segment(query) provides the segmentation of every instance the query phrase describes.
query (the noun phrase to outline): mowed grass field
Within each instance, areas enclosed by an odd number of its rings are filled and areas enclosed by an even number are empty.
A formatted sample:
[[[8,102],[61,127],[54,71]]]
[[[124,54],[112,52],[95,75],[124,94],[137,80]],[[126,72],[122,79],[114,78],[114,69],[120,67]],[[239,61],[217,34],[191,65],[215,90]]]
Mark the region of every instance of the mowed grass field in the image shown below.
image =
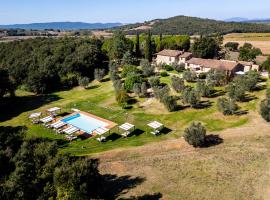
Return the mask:
[[[101,83],[93,83],[89,89],[75,88],[71,90],[58,92],[49,95],[41,96],[36,96],[30,93],[21,91],[17,91],[17,98],[2,108],[1,112],[0,121],[0,126],[26,126],[28,129],[28,137],[42,137],[63,140],[65,136],[57,134],[53,131],[45,128],[41,125],[32,125],[28,118],[29,115],[34,112],[45,112],[48,108],[56,106],[61,107],[63,112],[70,113],[71,108],[76,108],[104,118],[120,124],[127,122],[134,124],[137,129],[131,137],[127,138],[121,138],[117,128],[113,129],[108,135],[108,142],[101,144],[94,137],[84,140],[79,140],[63,145],[61,151],[77,155],[85,155],[98,152],[107,151],[114,149],[145,145],[147,143],[157,142],[162,140],[173,139],[181,137],[185,128],[193,121],[199,121],[203,123],[209,132],[220,131],[229,128],[241,126],[249,122],[252,117],[251,114],[236,116],[224,116],[217,110],[216,105],[217,97],[202,100],[208,104],[205,108],[199,109],[183,108],[176,112],[170,113],[165,109],[163,105],[153,98],[134,98],[132,108],[128,110],[124,110],[118,106],[115,100],[114,90],[111,81]],[[166,126],[164,134],[158,137],[154,137],[150,132],[152,130],[147,127],[147,123],[155,120],[159,121]],[[241,110],[248,110],[252,111],[256,110],[256,106],[265,92],[263,91],[254,92],[258,97],[248,102],[239,104]],[[170,77],[165,77],[160,80],[171,85]]]
[[[270,145],[270,126],[258,114],[259,101],[264,98],[265,90],[257,91],[251,94],[253,100],[243,103],[239,103],[240,110],[249,112],[245,115],[233,116],[224,116],[217,111],[216,105],[217,97],[203,100],[209,103],[208,107],[201,109],[186,108],[172,113],[167,112],[163,105],[152,98],[134,98],[132,108],[128,110],[121,109],[116,102],[112,83],[109,81],[101,83],[92,83],[89,89],[76,88],[43,96],[37,96],[24,91],[17,91],[17,98],[2,108],[0,118],[0,126],[24,126],[28,127],[27,138],[40,137],[64,141],[64,136],[45,128],[41,125],[32,125],[28,118],[29,114],[38,111],[44,111],[51,107],[58,106],[68,113],[71,108],[76,108],[110,120],[119,124],[129,122],[136,125],[137,131],[130,138],[121,138],[116,128],[108,135],[108,141],[101,144],[94,137],[89,139],[63,143],[59,152],[80,156],[84,155],[100,159],[100,173],[105,174],[115,175],[118,184],[107,185],[108,189],[117,193],[116,199],[123,199],[133,197],[140,199],[205,199],[222,200],[241,199],[245,200],[254,199],[270,199],[270,193]],[[195,149],[189,146],[181,137],[185,128],[193,121],[200,121],[206,126],[208,133],[224,141],[221,144],[201,149]],[[163,123],[168,128],[163,135],[156,137],[150,134],[146,124],[154,119]],[[170,77],[165,77],[160,80],[171,85]],[[269,85],[269,81],[261,84]],[[215,88],[220,91],[225,88]]]
[[[254,46],[261,49],[263,53],[263,54],[270,55],[270,33],[231,33],[233,34],[229,34],[225,35],[224,40],[224,44],[226,44],[228,42],[238,42],[240,45],[241,47],[245,42],[250,43]]]

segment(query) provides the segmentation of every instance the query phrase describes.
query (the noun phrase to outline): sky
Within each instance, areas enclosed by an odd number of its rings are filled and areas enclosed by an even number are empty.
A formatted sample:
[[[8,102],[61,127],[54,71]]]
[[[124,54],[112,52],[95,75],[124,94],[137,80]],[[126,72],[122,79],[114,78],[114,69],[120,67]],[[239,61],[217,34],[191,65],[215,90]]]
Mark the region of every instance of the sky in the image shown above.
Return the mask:
[[[226,19],[234,17],[255,18],[270,18],[270,0],[204,0],[0,0],[0,24],[15,24],[41,22],[58,22],[62,21],[85,22],[93,23],[94,22],[115,22],[128,23],[143,22],[149,20],[160,18],[165,18],[180,15],[192,16],[215,19]]]

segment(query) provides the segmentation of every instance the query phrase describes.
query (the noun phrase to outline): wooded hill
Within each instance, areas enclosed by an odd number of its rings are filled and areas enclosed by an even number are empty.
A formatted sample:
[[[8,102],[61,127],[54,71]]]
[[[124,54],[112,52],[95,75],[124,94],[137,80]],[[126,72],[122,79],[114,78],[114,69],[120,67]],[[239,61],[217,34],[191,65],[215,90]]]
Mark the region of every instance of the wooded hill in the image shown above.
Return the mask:
[[[190,34],[188,35],[205,34],[220,33],[225,34],[230,33],[263,32],[270,32],[270,26],[265,24],[244,23],[236,22],[230,22],[218,21],[210,19],[204,19],[195,17],[181,16],[171,17],[173,18],[164,19],[160,19],[149,21],[149,22],[127,25],[115,28],[114,30],[120,30],[124,31],[128,34],[134,34],[137,32],[146,32],[150,29],[153,34]]]

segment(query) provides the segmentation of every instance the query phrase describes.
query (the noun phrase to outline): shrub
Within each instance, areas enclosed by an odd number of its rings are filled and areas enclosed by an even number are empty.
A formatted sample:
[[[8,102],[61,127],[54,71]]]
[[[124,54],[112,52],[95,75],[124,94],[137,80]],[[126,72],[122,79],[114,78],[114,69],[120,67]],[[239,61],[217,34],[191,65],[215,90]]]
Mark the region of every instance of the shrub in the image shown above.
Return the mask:
[[[235,101],[235,100],[228,98],[224,97],[217,99],[217,104],[218,110],[224,114],[225,115],[232,115],[237,111],[238,107]]]
[[[113,87],[114,86],[116,92],[119,92],[123,87],[122,81],[119,79],[117,81],[116,79],[113,83]]]
[[[143,81],[143,79],[140,75],[136,74],[132,74],[126,77],[128,78],[125,79],[125,83],[124,86],[127,91],[131,91],[133,88],[135,83],[142,83]]]
[[[206,79],[207,75],[207,73],[200,73],[199,75],[199,79]]]
[[[164,98],[163,96],[162,102],[165,106],[169,112],[172,112],[176,110],[177,108],[176,98],[172,96],[165,96]]]
[[[174,71],[175,70],[178,72],[183,72],[185,69],[185,64],[183,63],[179,63],[181,64],[173,64]]]
[[[151,64],[148,60],[144,59],[142,61],[141,59],[140,65],[142,68],[143,75],[146,77],[148,77],[154,74],[155,70],[155,66],[151,65]]]
[[[116,96],[116,100],[118,103],[122,108],[126,108],[128,104],[129,98],[129,97],[126,91],[122,89],[118,92],[117,92]]]
[[[161,77],[165,77],[169,76],[167,72],[165,71],[161,72],[160,75]]]
[[[173,71],[174,68],[170,65],[165,65],[165,70],[168,71]]]
[[[87,88],[88,84],[89,86],[90,80],[88,77],[81,77],[79,80],[79,85],[85,88]]]
[[[144,97],[147,95],[147,86],[146,82],[143,82],[141,85],[141,96]]]
[[[195,82],[197,80],[197,76],[195,72],[187,71],[186,70],[183,74],[183,78],[188,82]]]
[[[105,75],[105,69],[95,69],[94,74],[96,80],[100,82],[104,77]]]
[[[182,92],[185,88],[185,84],[184,79],[181,78],[176,76],[172,76],[171,78],[172,84],[173,89],[177,92]]]
[[[136,95],[140,96],[141,92],[141,84],[139,83],[135,83],[133,87],[133,91]]]
[[[151,88],[158,87],[160,84],[160,78],[156,76],[152,77],[149,79],[150,86],[153,87]]]
[[[122,71],[121,74],[122,78],[124,78],[132,74],[139,74],[140,72],[140,70],[136,67],[138,66],[130,65],[126,65],[128,66],[124,66]]]
[[[189,127],[185,129],[183,137],[188,143],[194,147],[202,147],[205,143],[206,134],[206,130],[204,126],[200,123],[197,123],[193,122]]]

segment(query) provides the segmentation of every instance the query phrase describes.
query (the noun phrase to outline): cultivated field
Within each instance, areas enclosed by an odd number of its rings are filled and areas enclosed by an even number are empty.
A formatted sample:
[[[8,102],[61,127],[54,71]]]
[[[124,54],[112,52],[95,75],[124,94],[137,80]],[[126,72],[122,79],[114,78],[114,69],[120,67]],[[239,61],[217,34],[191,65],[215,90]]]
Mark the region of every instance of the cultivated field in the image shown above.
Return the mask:
[[[250,43],[254,46],[261,49],[264,55],[265,54],[270,55],[270,33],[232,33],[234,34],[229,34],[224,37],[224,44],[228,42],[238,42],[241,46],[246,42]]]

